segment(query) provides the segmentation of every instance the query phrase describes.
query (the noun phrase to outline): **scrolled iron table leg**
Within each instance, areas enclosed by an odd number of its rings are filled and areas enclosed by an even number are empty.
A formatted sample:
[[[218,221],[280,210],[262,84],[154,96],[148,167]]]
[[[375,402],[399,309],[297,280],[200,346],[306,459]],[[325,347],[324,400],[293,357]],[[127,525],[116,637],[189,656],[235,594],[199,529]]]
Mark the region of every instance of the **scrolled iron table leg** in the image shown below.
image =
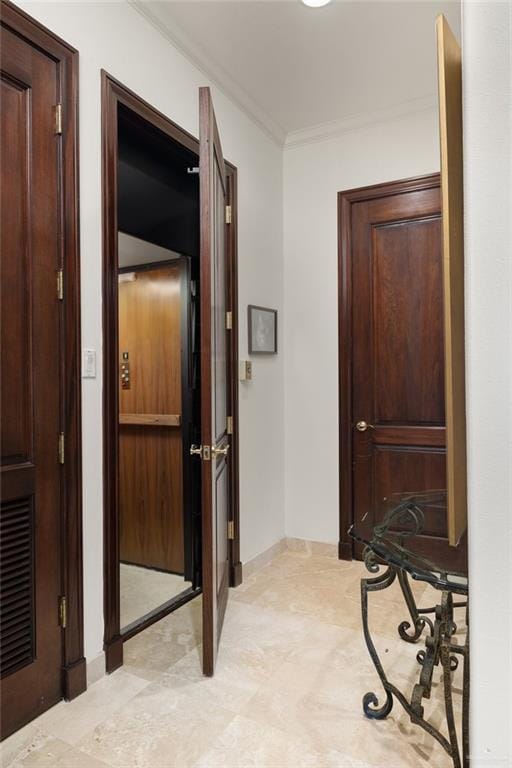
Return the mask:
[[[367,692],[363,698],[363,709],[366,716],[371,719],[383,720],[391,713],[393,706],[393,695],[375,646],[370,634],[368,619],[368,593],[388,588],[395,581],[397,574],[395,568],[389,566],[383,573],[376,577],[361,580],[361,598],[363,631],[367,647],[386,694],[386,702],[379,708],[379,699],[374,692]]]
[[[469,768],[468,712],[469,696],[469,631],[464,646],[460,646],[452,639],[457,629],[454,619],[454,607],[467,607],[469,587],[466,574],[445,570],[412,550],[410,541],[425,529],[425,510],[435,509],[446,510],[446,490],[402,494],[395,507],[387,510],[379,525],[374,526],[371,540],[352,526],[349,532],[353,539],[364,546],[363,558],[367,568],[375,577],[361,579],[361,597],[363,632],[367,647],[385,693],[386,701],[380,705],[378,696],[373,692],[366,693],[363,699],[364,714],[369,718],[379,720],[386,718],[392,710],[395,700],[402,706],[413,724],[417,725],[437,741],[453,761],[453,768]],[[398,629],[399,636],[408,643],[418,643],[428,627],[428,631],[416,656],[421,667],[418,682],[414,684],[410,699],[387,678],[369,630],[369,593],[387,589],[397,578],[411,620],[400,622]],[[425,718],[424,701],[430,699],[434,672],[442,666],[445,713],[448,736]],[[461,656],[464,662],[462,730],[462,745],[458,743],[452,685],[452,677]],[[418,607],[408,577],[429,585],[441,595],[441,603],[428,608]],[[463,602],[454,602],[454,596],[466,598]]]
[[[400,637],[405,641],[411,643],[417,643],[421,636],[426,626],[428,626],[432,636],[433,633],[433,623],[428,617],[421,615],[416,603],[409,581],[407,573],[399,569],[397,572],[397,576],[405,602],[407,606],[412,622],[404,621],[399,625],[398,630]],[[412,626],[414,630],[412,633],[408,633]]]

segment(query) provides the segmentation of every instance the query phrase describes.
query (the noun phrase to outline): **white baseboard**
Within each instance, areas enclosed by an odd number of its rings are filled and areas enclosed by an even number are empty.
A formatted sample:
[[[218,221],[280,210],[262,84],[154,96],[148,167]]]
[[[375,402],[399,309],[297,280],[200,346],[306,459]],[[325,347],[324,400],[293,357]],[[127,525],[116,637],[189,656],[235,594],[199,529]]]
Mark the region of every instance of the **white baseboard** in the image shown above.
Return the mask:
[[[243,564],[243,579],[244,579],[258,571],[270,562],[287,548],[285,537],[269,548]]]
[[[328,543],[289,537],[285,538],[287,549],[291,551],[300,552],[306,555],[319,555],[338,558],[338,545],[335,543]]]
[[[291,537],[285,537],[270,547],[247,562],[243,563],[243,577],[244,579],[255,573],[272,561],[275,558],[285,551],[291,551],[304,554],[306,556],[319,555],[338,558],[338,545],[334,543],[327,543],[307,540]]]
[[[103,651],[99,655],[92,659],[87,661],[86,667],[87,677],[87,685],[88,687],[106,675],[105,666],[105,655]]]

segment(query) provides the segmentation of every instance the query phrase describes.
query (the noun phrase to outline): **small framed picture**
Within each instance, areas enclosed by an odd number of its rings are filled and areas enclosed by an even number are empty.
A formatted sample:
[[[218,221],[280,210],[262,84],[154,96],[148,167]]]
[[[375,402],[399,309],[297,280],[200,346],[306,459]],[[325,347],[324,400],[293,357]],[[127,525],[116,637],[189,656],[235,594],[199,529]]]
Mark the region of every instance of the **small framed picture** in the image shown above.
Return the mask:
[[[248,312],[249,354],[277,354],[277,310],[252,305],[248,305]]]

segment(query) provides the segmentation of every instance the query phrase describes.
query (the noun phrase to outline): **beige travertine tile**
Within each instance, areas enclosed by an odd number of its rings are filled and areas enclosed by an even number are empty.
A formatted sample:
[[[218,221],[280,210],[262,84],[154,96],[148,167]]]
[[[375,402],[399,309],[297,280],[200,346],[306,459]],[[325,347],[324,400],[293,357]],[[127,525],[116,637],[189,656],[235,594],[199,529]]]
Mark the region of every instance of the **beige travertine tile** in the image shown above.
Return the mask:
[[[43,734],[36,721],[27,725],[3,741],[0,745],[0,765],[4,768],[9,765],[22,754],[29,750],[34,749],[41,745],[47,738],[47,734]]]
[[[140,694],[131,700],[123,710],[97,727],[77,745],[80,749],[95,758],[106,761],[115,768],[179,768],[193,764],[210,745],[216,736],[224,730],[236,714],[223,707],[222,699],[213,693],[187,686],[170,688],[154,683],[145,688]]]
[[[41,766],[41,768],[51,768],[56,765],[65,753],[72,749],[70,745],[56,738],[39,733],[37,738],[20,753],[12,764],[13,768],[18,768],[18,766]]]
[[[61,702],[37,719],[38,725],[43,731],[61,739],[72,745],[77,743],[87,732],[125,706],[140,691],[148,685],[147,681],[129,673],[125,669],[120,669],[98,681],[88,688],[86,692],[69,702]]]
[[[126,670],[147,680],[154,680],[181,659],[201,642],[201,599],[197,598],[186,604],[166,619],[151,626],[146,630],[124,644],[124,665]]]
[[[64,768],[245,768],[452,768],[451,759],[429,735],[411,723],[398,701],[386,721],[370,721],[362,713],[362,697],[371,690],[383,701],[383,691],[362,637],[360,579],[372,577],[361,563],[342,562],[314,548],[298,547],[285,551],[243,583],[242,587],[231,591],[214,679],[201,676],[201,602],[197,598],[125,644],[125,668],[91,687],[87,693],[70,704],[61,704],[2,745],[11,766],[53,766]],[[392,589],[369,595],[369,613],[372,639],[387,675],[409,697],[421,670],[415,655],[421,646],[400,641],[397,628],[409,616],[397,584]],[[443,685],[437,668],[430,701],[425,702],[425,713],[436,726],[443,723]],[[421,584],[412,584],[413,591],[422,604],[439,602],[440,594]],[[454,675],[456,712],[461,710],[462,665]],[[457,610],[456,621],[460,626],[457,641],[463,643],[464,611]]]
[[[15,762],[11,764],[13,768],[109,768],[107,763],[99,761],[80,751],[72,747],[67,743],[53,737],[47,737],[43,741],[33,748],[27,750],[17,758]]]
[[[353,764],[331,749],[327,754],[319,754],[309,750],[305,742],[300,738],[293,740],[273,725],[265,725],[243,716],[237,716],[196,764],[196,768],[280,768],[285,765],[297,768],[350,768]]]

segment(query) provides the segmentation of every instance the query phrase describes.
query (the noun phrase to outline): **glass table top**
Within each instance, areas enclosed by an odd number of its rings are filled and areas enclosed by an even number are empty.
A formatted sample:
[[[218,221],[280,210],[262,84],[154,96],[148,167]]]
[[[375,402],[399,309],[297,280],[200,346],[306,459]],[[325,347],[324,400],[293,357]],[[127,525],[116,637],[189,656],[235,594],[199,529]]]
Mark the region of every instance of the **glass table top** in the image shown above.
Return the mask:
[[[379,562],[405,570],[415,580],[426,582],[441,590],[447,589],[457,594],[468,595],[468,580],[465,574],[439,567],[436,563],[411,550],[410,545],[413,539],[429,527],[429,517],[446,511],[447,497],[445,489],[403,493],[394,495],[383,502],[381,522],[373,528],[373,532],[370,538],[359,530],[357,526],[352,526],[349,531],[350,536],[365,546],[364,559],[370,571],[377,571]]]

